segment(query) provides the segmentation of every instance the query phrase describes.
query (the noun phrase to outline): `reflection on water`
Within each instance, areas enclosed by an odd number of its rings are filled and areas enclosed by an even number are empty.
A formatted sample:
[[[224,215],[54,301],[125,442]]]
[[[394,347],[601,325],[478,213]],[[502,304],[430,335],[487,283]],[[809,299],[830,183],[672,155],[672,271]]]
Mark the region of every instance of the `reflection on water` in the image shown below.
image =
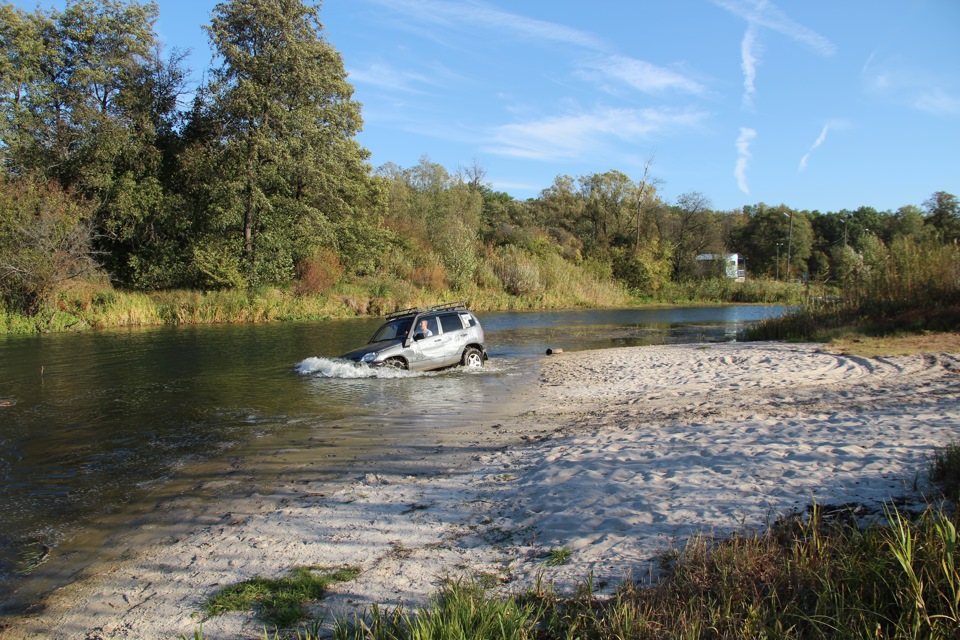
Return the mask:
[[[277,325],[210,326],[31,337],[0,337],[0,543],[0,602],[5,602],[35,550],[49,548],[48,562],[33,573],[40,574],[64,560],[71,543],[86,533],[124,523],[127,511],[148,510],[162,489],[169,491],[202,461],[266,454],[263,450],[283,446],[324,448],[333,459],[339,450],[373,456],[389,450],[393,456],[412,435],[432,434],[465,422],[494,419],[512,390],[520,387],[547,348],[574,350],[675,342],[731,340],[745,325],[783,311],[772,307],[709,307],[705,308],[481,314],[491,358],[486,368],[425,373],[363,369],[336,357],[366,342],[380,323],[377,319]],[[99,553],[89,535],[87,561]]]

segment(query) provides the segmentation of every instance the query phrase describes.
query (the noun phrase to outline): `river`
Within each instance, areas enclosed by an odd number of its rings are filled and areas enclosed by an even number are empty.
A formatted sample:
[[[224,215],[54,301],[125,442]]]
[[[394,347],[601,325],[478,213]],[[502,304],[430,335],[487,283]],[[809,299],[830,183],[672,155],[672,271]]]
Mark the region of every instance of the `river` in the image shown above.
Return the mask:
[[[193,491],[199,467],[222,470],[235,461],[267,458],[280,447],[297,446],[329,461],[331,475],[349,472],[351,459],[396,455],[398,443],[467,420],[494,420],[510,405],[511,393],[525,385],[548,347],[570,351],[650,344],[733,340],[748,324],[782,313],[784,308],[751,305],[641,309],[479,314],[486,333],[491,360],[482,371],[455,369],[438,373],[370,372],[336,360],[336,356],[364,343],[380,324],[374,319],[259,325],[227,325],[90,332],[81,334],[0,337],[0,559],[0,604],[0,615],[21,608],[37,594],[70,580],[76,572],[108,555],[111,533],[141,525],[160,501],[176,495],[203,500],[203,491]]]

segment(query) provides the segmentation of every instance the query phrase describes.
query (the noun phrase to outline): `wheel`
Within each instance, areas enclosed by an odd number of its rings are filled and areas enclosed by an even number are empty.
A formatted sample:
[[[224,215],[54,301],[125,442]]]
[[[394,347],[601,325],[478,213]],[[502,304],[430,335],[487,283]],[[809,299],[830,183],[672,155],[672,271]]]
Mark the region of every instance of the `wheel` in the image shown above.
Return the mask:
[[[395,358],[390,358],[384,361],[383,366],[385,368],[399,370],[403,370],[407,369],[406,363],[402,358],[394,357]]]
[[[464,352],[462,357],[461,364],[466,367],[484,367],[484,360],[481,352],[477,349],[473,347],[468,347]]]

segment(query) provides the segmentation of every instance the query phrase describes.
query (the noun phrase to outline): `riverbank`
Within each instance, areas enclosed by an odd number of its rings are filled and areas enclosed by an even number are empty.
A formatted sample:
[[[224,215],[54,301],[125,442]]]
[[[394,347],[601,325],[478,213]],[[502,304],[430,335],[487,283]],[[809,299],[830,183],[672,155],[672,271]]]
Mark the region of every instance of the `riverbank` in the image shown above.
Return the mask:
[[[146,292],[116,290],[107,283],[72,282],[59,293],[56,301],[31,316],[5,307],[0,299],[0,335],[77,332],[100,329],[163,326],[310,321],[380,316],[400,309],[466,299],[474,311],[539,311],[578,308],[600,309],[689,305],[754,304],[798,304],[811,293],[802,286],[761,279],[742,283],[730,280],[710,280],[672,284],[660,290],[655,298],[637,298],[613,282],[594,282],[582,273],[557,280],[574,286],[527,295],[514,295],[501,290],[476,287],[456,291],[418,288],[395,278],[383,281],[375,279],[343,284],[323,293],[305,294],[289,288],[230,289],[209,291],[187,290],[166,290]]]
[[[425,604],[446,577],[483,575],[506,591],[523,589],[542,579],[567,593],[589,574],[607,592],[626,577],[639,578],[652,572],[657,555],[701,531],[722,535],[747,527],[761,527],[778,514],[810,504],[859,503],[875,507],[922,486],[927,457],[934,448],[956,440],[960,432],[960,358],[945,354],[869,359],[825,353],[820,345],[724,344],[649,347],[563,354],[543,360],[537,384],[524,391],[527,410],[497,424],[466,425],[425,448],[421,459],[398,462],[388,473],[359,473],[336,485],[304,468],[301,477],[239,500],[205,505],[206,516],[195,529],[171,531],[166,544],[145,549],[53,594],[44,610],[12,622],[2,638],[167,638],[194,633],[201,601],[222,587],[256,575],[279,575],[298,565],[355,566],[362,570],[357,580],[333,586],[333,593],[316,610],[328,618],[361,612],[374,603],[412,608]],[[262,623],[245,614],[229,614],[202,622],[206,638],[261,637]],[[549,566],[545,561],[550,551],[569,549],[568,564]]]

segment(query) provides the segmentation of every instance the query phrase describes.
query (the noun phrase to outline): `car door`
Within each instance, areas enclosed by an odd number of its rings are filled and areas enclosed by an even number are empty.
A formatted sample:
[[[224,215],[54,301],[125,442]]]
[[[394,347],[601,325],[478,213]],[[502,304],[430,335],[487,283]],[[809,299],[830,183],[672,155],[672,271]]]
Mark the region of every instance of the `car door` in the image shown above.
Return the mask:
[[[440,315],[439,322],[442,330],[443,362],[445,366],[455,365],[459,363],[465,346],[467,341],[468,333],[459,314],[454,313]]]
[[[429,369],[444,366],[445,361],[444,357],[445,341],[440,329],[437,316],[420,316],[414,323],[413,335],[414,339],[412,346],[418,357],[415,362],[411,360],[410,367],[417,369]],[[426,332],[422,331],[420,323],[425,323]]]

